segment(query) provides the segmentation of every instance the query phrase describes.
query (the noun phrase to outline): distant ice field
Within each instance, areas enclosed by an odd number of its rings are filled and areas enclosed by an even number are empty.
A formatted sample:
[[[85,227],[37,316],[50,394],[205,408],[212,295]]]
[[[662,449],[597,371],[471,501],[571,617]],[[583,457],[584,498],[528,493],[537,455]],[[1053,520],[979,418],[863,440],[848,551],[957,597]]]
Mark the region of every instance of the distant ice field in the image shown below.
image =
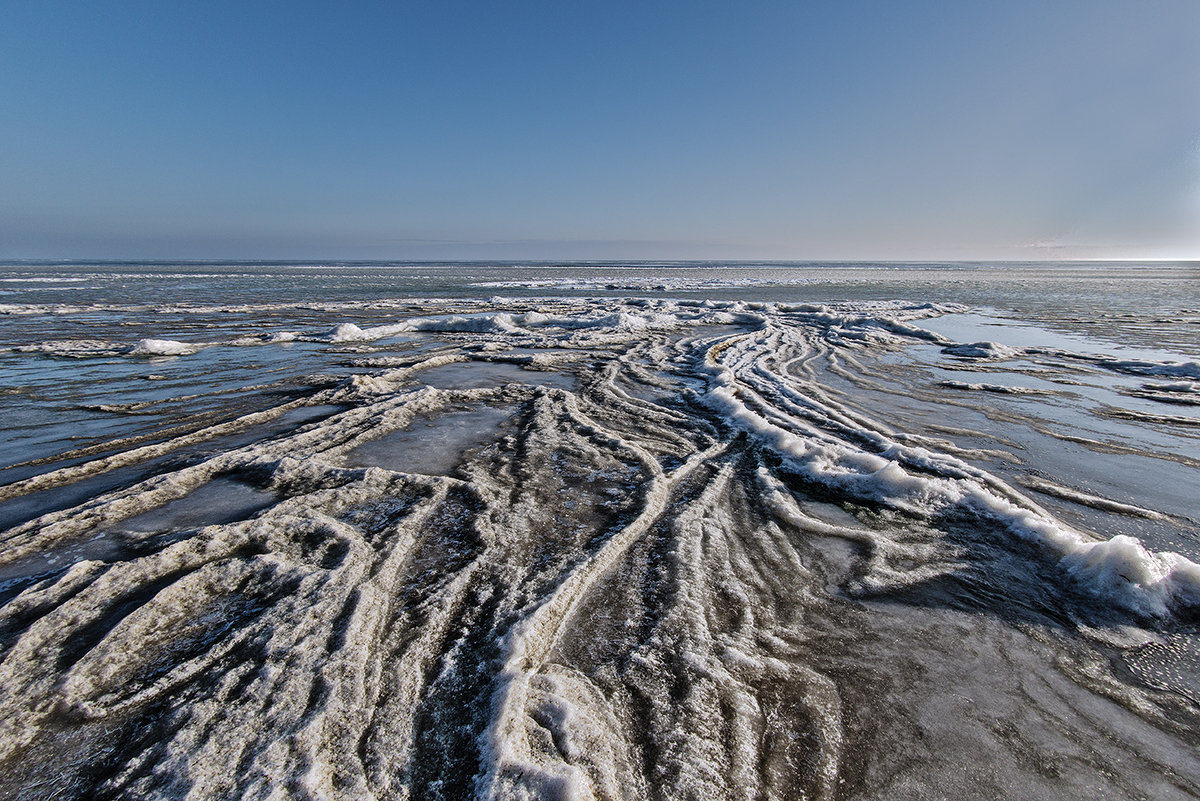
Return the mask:
[[[0,726],[0,798],[671,799],[1200,798],[1200,266],[1185,263],[875,264],[549,264],[25,263],[0,264]]]

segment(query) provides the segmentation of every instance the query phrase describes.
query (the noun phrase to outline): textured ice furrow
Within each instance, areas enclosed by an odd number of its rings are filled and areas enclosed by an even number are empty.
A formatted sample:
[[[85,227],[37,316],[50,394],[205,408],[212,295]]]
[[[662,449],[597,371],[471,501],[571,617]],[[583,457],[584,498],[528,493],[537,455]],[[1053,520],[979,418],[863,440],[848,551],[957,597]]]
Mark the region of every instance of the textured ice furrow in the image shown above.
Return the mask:
[[[390,408],[402,409],[409,418],[423,411],[433,411],[448,402],[447,393],[428,387],[399,391],[402,385],[409,382],[423,370],[468,360],[463,354],[440,354],[402,368],[385,371],[377,375],[353,375],[341,385],[286,403],[154,443],[121,451],[112,455],[55,470],[0,487],[0,501],[43,490],[51,489],[127,466],[136,465],[173,452],[223,437],[250,431],[290,412],[308,406],[348,403],[385,396],[378,405],[367,405],[341,412],[335,425],[313,427],[308,433],[287,437],[291,449],[325,450],[332,447],[332,442],[345,438],[345,432]],[[271,443],[254,443],[241,449],[240,453],[271,453]],[[456,398],[491,397],[495,391],[485,390],[459,392]]]
[[[624,677],[640,696],[653,699],[648,722],[654,745],[653,781],[666,798],[825,797],[841,750],[839,699],[832,681],[801,665],[804,659],[781,639],[797,625],[796,604],[810,578],[799,556],[777,526],[758,518],[754,501],[747,505],[732,465],[726,464],[672,520],[672,591],[656,619],[652,636],[635,650],[633,669]],[[780,549],[767,553],[762,546]]]
[[[658,708],[667,741],[659,763],[665,768],[667,796],[674,797],[728,798],[727,776],[737,780],[729,783],[748,798],[761,795],[759,777],[752,767],[758,763],[758,751],[754,729],[761,729],[761,712],[752,693],[734,678],[718,654],[709,618],[714,612],[713,587],[708,584],[710,567],[705,564],[724,543],[725,532],[733,526],[717,502],[730,490],[731,469],[727,464],[692,505],[676,518],[672,526],[677,542],[675,550],[676,584],[669,611],[658,627],[661,636],[672,638],[682,664],[674,669],[685,676],[686,693],[679,704]],[[714,735],[726,726],[729,734],[724,743]]]
[[[288,543],[278,541],[283,531],[293,538],[307,527],[312,534],[343,532],[353,547],[334,564],[320,568],[330,557],[328,546],[308,557],[309,572],[265,614],[265,626],[258,628],[271,668],[250,679],[238,696],[236,713],[223,707],[220,693],[199,706],[183,728],[174,731],[171,742],[179,744],[177,760],[158,758],[155,770],[189,778],[196,798],[220,798],[231,792],[248,795],[285,790],[367,797],[371,784],[357,753],[372,716],[384,662],[392,656],[377,645],[396,598],[395,577],[429,514],[441,502],[448,478],[435,493],[412,510],[393,533],[391,547],[379,565],[373,548],[355,530],[328,517],[313,523],[281,513],[254,521],[275,544],[274,552],[288,551]],[[363,493],[342,488],[317,492],[308,502],[336,512],[363,501]],[[220,767],[235,758],[248,759],[246,775],[267,777],[267,784],[230,785],[233,777]],[[388,766],[395,772],[403,765],[404,742],[396,739],[398,764]],[[271,777],[299,777],[287,784],[276,785]],[[136,779],[128,787],[141,787]]]
[[[474,573],[469,565],[431,603],[418,640],[401,646],[391,628],[400,592],[397,581],[434,509],[442,502],[451,479],[444,479],[433,495],[416,508],[388,535],[389,550],[382,560],[374,564],[370,577],[358,583],[351,597],[352,608],[339,634],[340,644],[318,670],[327,690],[325,704],[294,737],[298,756],[307,767],[301,780],[305,791],[317,797],[347,795],[359,798],[375,798],[374,789],[393,790],[411,755],[415,712],[426,673],[437,655],[431,646],[442,639]],[[386,755],[369,746],[377,728],[388,731]],[[381,709],[381,694],[390,696]],[[386,715],[386,723],[378,725],[379,716]]]
[[[710,426],[702,425],[682,412],[627,395],[615,382],[618,368],[614,365],[606,369],[591,388],[585,390],[575,403],[584,404],[593,416],[604,416],[607,425],[624,437],[638,440],[647,450],[675,456],[686,454],[698,446],[694,440],[699,436],[702,446],[711,441],[716,432]]]
[[[339,413],[324,424],[274,441],[258,442],[216,455],[198,464],[142,481],[134,486],[101,495],[76,508],[50,513],[4,533],[5,545],[0,564],[7,564],[54,546],[56,542],[73,537],[79,538],[94,530],[118,525],[124,520],[183,497],[214,477],[225,474],[270,472],[273,486],[284,491],[289,484],[311,482],[320,474],[333,475],[326,466],[314,469],[291,458],[293,454],[318,454],[331,465],[349,451],[363,443],[408,426],[417,415],[437,412],[456,400],[485,401],[511,397],[502,390],[480,389],[452,393],[427,386],[399,392],[391,396]],[[108,459],[82,464],[72,470],[89,477],[114,467]],[[192,443],[193,438],[185,436],[184,441],[174,440],[161,444],[164,452]],[[353,472],[342,473],[348,479],[353,477]]]
[[[162,442],[150,444],[77,465],[62,468],[27,479],[0,487],[0,500],[5,500],[41,490],[59,487],[86,477],[97,475],[121,467],[140,463],[171,452],[183,446],[200,443],[226,435],[241,432],[274,419],[289,411],[309,405],[317,405],[329,402],[332,398],[322,393],[314,397],[299,399],[266,410],[245,415],[234,420],[212,426]]]
[[[415,716],[426,692],[429,673],[445,655],[441,649],[474,587],[483,568],[482,558],[477,557],[463,569],[459,570],[448,583],[425,603],[421,627],[415,638],[401,646],[397,641],[399,632],[392,630],[384,636],[381,648],[384,655],[378,661],[377,687],[374,706],[366,709],[367,717],[357,747],[363,755],[369,785],[383,798],[408,798],[412,789],[405,780],[414,748]]]
[[[786,659],[790,649],[779,647],[780,639],[798,622],[783,609],[821,604],[809,591],[815,579],[796,549],[772,520],[732,520],[724,510],[739,508],[739,504],[729,504],[729,496],[745,493],[745,485],[731,486],[714,482],[711,496],[701,498],[701,508],[707,508],[699,549],[693,552],[693,587],[707,592],[701,601],[712,631],[721,631],[712,646],[737,684],[737,695],[758,712],[739,752],[730,755],[732,769],[750,757],[757,766],[764,796],[785,799],[801,792],[808,798],[830,798],[835,788],[843,741],[839,694],[833,681],[796,659]],[[792,742],[769,729],[768,716],[777,716],[777,725],[804,729],[811,741],[810,749],[798,754]],[[780,710],[762,687],[784,686],[798,693],[799,709]],[[755,501],[745,497],[747,513],[760,514]],[[799,710],[807,720],[797,720]]]
[[[8,696],[10,701],[28,706],[32,696],[47,698],[44,715],[65,709],[87,718],[117,716],[146,705],[200,676],[234,651],[267,648],[294,663],[288,679],[247,678],[250,690],[241,690],[235,716],[221,711],[219,702],[196,702],[188,729],[177,730],[170,739],[183,745],[176,758],[137,759],[114,777],[114,787],[146,787],[151,775],[167,773],[193,783],[195,797],[220,797],[231,790],[228,763],[239,753],[257,752],[264,775],[293,776],[301,763],[338,765],[337,784],[365,789],[340,759],[324,759],[335,741],[342,744],[339,757],[355,749],[359,732],[348,743],[344,726],[354,715],[323,716],[302,703],[317,685],[303,691],[297,680],[324,682],[323,694],[333,700],[366,692],[365,677],[352,678],[365,653],[345,650],[321,666],[331,623],[341,617],[326,610],[356,606],[345,622],[347,636],[379,625],[378,601],[391,598],[394,575],[406,557],[412,530],[391,536],[384,563],[372,570],[374,549],[351,528],[328,516],[380,496],[405,495],[404,484],[382,470],[346,471],[311,460],[268,459],[275,453],[333,445],[382,413],[410,406],[397,424],[403,424],[418,409],[445,399],[431,391],[391,400],[385,407],[348,415],[322,432],[297,435],[284,444],[251,446],[161,479],[157,487],[93,501],[94,516],[62,514],[59,528],[26,526],[34,546],[71,533],[65,530],[123,518],[183,494],[232,465],[272,464],[276,486],[318,486],[333,480],[332,488],[294,495],[251,523],[215,528],[147,557],[105,568],[82,562],[49,588],[34,587],[3,609],[6,613],[43,605],[58,584],[76,586],[84,576],[95,579],[25,630],[6,655],[0,670],[34,680],[7,684],[24,696]],[[104,614],[121,614],[114,627],[67,672],[58,702],[53,684],[37,683],[48,674],[29,665],[53,663],[81,627],[95,626]],[[216,645],[198,655],[129,651],[127,643],[145,638],[148,642],[210,640]],[[11,716],[26,732],[0,732],[9,756],[28,745],[42,718],[27,714]],[[255,714],[266,714],[271,723],[262,728],[270,741],[241,743],[233,753],[222,732],[249,728]],[[247,594],[264,594],[273,606],[259,623],[223,602]],[[168,583],[131,613],[119,611],[111,603],[158,581]],[[310,723],[291,737],[310,751],[298,763],[296,746],[282,747],[281,733],[300,725],[306,715]],[[335,720],[342,736],[325,735],[322,720]],[[165,673],[156,673],[143,659],[164,660]],[[305,775],[325,787],[331,780],[319,771]],[[129,675],[154,679],[147,687],[129,683]],[[205,734],[215,715],[227,720]],[[237,557],[248,547],[264,554]],[[269,597],[288,586],[290,597]],[[295,540],[316,537],[312,546]],[[327,560],[331,568],[311,570]],[[279,705],[281,694],[295,700]]]
[[[49,664],[68,669],[78,658],[74,651],[88,643],[81,633],[103,625],[105,617],[131,603],[145,602],[138,596],[159,583],[201,568],[206,564],[231,557],[246,544],[245,531],[234,530],[202,542],[190,540],[168,548],[156,556],[119,570],[98,570],[96,563],[80,562],[60,579],[73,586],[80,576],[86,575],[94,579],[33,622],[6,652],[0,666],[0,682],[6,691],[0,703],[0,760],[6,759],[15,750],[27,745],[47,715],[54,714],[57,703],[54,691],[62,677],[56,672],[43,669]]]
[[[887,449],[872,454],[853,441],[834,436],[825,430],[774,405],[756,391],[755,375],[762,380],[756,360],[747,359],[747,350],[760,343],[744,337],[711,347],[704,360],[714,379],[707,397],[708,404],[782,456],[790,467],[809,480],[858,498],[870,498],[923,518],[952,506],[1000,520],[1014,535],[1057,551],[1062,570],[1092,592],[1141,614],[1165,617],[1200,605],[1200,566],[1174,553],[1152,553],[1133,538],[1121,534],[1101,543],[1059,521],[999,479],[952,456],[890,442],[882,434],[867,435]],[[788,393],[777,389],[787,379],[775,377],[772,395],[786,398]],[[829,423],[836,432],[840,421]]]
[[[232,699],[220,693],[198,702],[188,717],[171,726],[165,747],[167,753],[158,757],[150,767],[137,758],[112,784],[154,798],[161,792],[145,773],[163,772],[193,785],[192,796],[207,799],[247,790],[246,779],[252,776],[294,776],[297,762],[288,755],[295,749],[285,746],[305,717],[319,713],[321,706],[312,704],[320,681],[319,668],[325,657],[323,643],[328,642],[336,617],[323,612],[343,607],[366,572],[370,548],[360,541],[336,565],[326,569],[299,561],[293,562],[290,580],[264,580],[260,584],[275,595],[259,614],[229,615],[229,623],[241,628],[240,637],[254,644],[232,655],[234,664],[259,651],[268,667],[246,677],[245,685],[236,689],[236,706],[224,708]],[[354,532],[329,520],[308,522],[285,517],[278,522],[298,536],[335,536],[341,532],[353,544]],[[247,773],[233,775],[227,766],[245,760]],[[270,525],[260,520],[257,527]]]
[[[487,767],[477,783],[479,795],[490,798],[535,797],[541,788],[557,788],[564,798],[587,798],[592,794],[579,770],[566,765],[547,765],[537,760],[529,743],[529,710],[530,683],[554,646],[583,594],[665,510],[672,488],[726,447],[720,444],[690,456],[680,467],[665,475],[653,457],[638,446],[618,441],[621,446],[635,453],[650,478],[642,509],[637,518],[609,538],[600,550],[570,573],[547,598],[517,624],[507,638],[506,647],[508,654],[492,701],[493,720],[481,744]]]

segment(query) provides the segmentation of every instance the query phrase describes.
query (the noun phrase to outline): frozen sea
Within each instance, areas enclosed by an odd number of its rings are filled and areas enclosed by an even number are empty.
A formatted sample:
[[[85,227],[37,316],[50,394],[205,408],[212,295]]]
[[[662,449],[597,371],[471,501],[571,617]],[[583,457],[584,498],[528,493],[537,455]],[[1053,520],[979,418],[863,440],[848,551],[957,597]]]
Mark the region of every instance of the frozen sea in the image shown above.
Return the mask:
[[[0,799],[1155,799],[1200,799],[1200,263],[871,264],[91,263],[0,263]]]

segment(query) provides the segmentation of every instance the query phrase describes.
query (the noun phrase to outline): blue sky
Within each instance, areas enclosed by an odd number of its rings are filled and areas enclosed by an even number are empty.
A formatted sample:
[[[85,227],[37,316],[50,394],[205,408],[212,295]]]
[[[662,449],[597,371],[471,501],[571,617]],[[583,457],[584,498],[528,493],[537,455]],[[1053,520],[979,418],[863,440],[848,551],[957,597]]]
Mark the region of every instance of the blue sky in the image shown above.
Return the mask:
[[[1200,3],[1195,0],[943,0],[808,2],[425,2],[74,2],[7,0],[0,35],[0,257],[164,258],[595,259],[723,259],[1200,258]]]

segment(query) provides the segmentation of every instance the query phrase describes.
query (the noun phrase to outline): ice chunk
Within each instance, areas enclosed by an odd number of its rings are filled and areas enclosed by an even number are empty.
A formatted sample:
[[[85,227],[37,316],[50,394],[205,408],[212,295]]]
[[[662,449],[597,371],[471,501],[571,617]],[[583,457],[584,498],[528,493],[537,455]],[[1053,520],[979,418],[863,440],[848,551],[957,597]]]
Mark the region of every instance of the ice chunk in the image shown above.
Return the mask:
[[[192,354],[200,350],[202,346],[172,340],[152,339],[141,339],[130,353],[134,355],[161,356],[176,356]]]
[[[990,341],[982,341],[971,343],[950,345],[943,348],[942,352],[956,357],[974,359],[999,360],[1010,359],[1020,355],[1021,350]]]

